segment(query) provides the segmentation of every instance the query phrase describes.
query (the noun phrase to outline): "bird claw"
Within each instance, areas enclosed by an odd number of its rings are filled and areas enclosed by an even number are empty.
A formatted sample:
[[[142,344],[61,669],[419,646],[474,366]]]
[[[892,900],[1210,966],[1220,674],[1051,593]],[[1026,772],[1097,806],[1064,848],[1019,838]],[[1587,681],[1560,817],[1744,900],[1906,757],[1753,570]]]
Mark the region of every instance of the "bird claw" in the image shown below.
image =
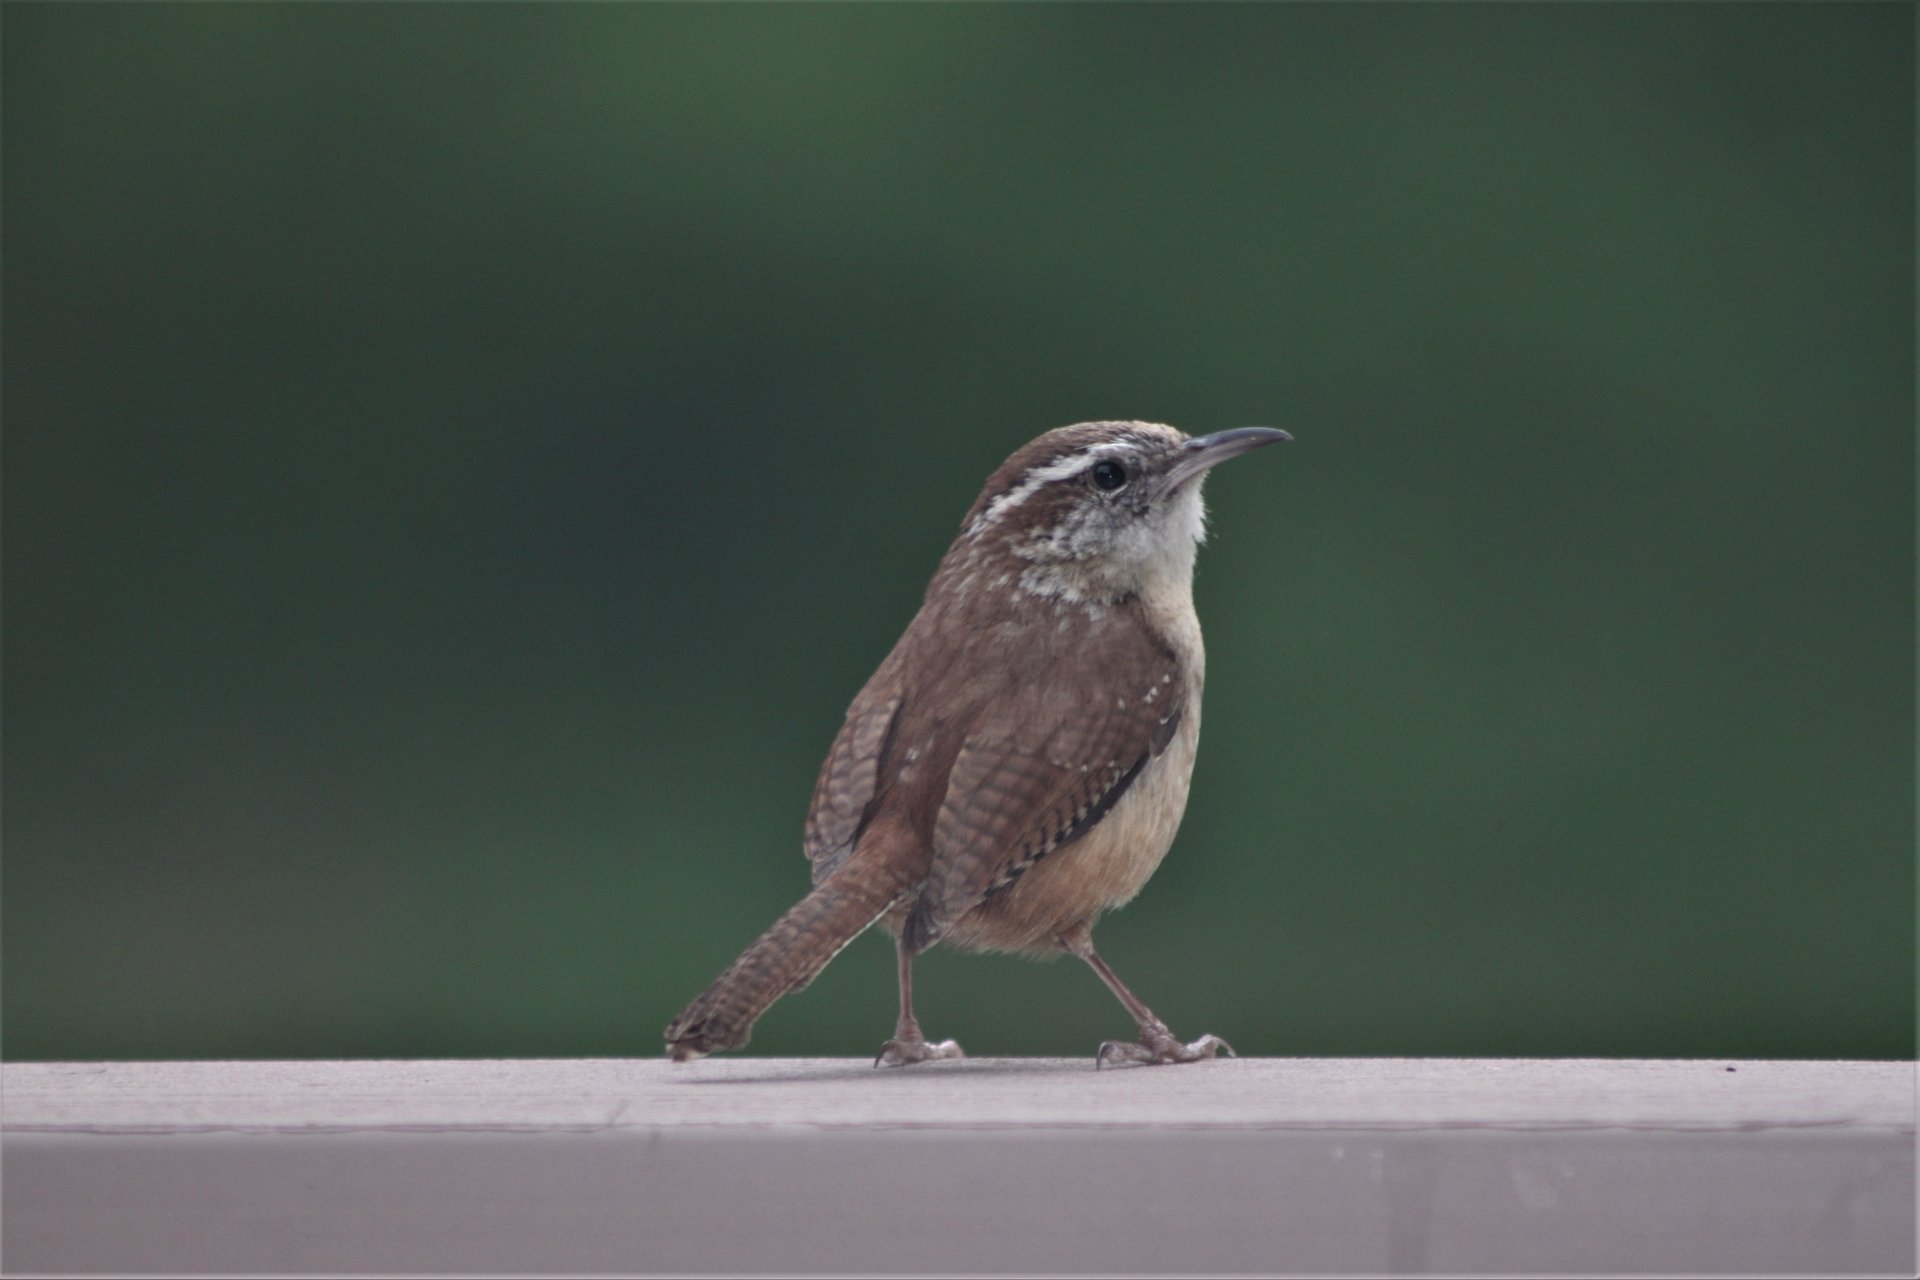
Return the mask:
[[[1111,1065],[1150,1065],[1191,1062],[1214,1058],[1217,1052],[1229,1057],[1237,1056],[1229,1043],[1214,1035],[1208,1034],[1184,1046],[1166,1030],[1147,1031],[1140,1042],[1107,1041],[1102,1044],[1096,1056],[1096,1069]]]
[[[965,1058],[964,1052],[954,1040],[948,1040],[934,1045],[922,1039],[910,1040],[889,1039],[883,1046],[874,1063],[876,1067],[881,1066],[900,1067],[930,1060]]]

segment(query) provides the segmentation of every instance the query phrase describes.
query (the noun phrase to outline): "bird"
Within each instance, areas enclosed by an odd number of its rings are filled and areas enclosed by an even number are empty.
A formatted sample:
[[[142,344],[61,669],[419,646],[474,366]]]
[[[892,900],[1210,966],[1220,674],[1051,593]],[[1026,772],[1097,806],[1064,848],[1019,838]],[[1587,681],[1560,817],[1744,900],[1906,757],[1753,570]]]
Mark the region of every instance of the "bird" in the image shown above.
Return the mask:
[[[1275,427],[1242,427],[1196,437],[1158,422],[1094,420],[1047,431],[1017,450],[989,476],[930,580],[918,612],[851,704],[819,773],[803,835],[814,886],[666,1027],[667,1054],[678,1063],[747,1045],[753,1024],[778,998],[803,988],[854,938],[878,922],[894,936],[899,989],[898,1021],[874,1062],[892,1067],[965,1056],[955,1041],[929,1042],[912,1009],[912,961],[932,946],[1080,958],[1091,967],[1136,1022],[1137,1039],[1104,1041],[1094,1066],[1187,1063],[1233,1052],[1218,1035],[1182,1043],[1094,950],[1094,923],[1137,895],[1169,850],[1185,810],[1198,739],[1205,656],[1191,589],[1197,548],[1206,535],[1202,482],[1216,464],[1291,437]]]

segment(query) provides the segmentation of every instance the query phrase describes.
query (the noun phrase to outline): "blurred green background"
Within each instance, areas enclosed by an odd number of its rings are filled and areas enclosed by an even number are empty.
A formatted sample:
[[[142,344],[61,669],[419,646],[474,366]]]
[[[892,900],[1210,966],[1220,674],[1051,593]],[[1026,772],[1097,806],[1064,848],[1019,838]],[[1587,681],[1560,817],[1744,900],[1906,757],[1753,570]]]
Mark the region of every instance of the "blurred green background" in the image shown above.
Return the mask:
[[[982,479],[1031,434],[1097,416],[1291,428],[1298,441],[1219,472],[1197,593],[1211,648],[1207,726],[1183,835],[1142,899],[1102,927],[1102,951],[1180,1033],[1220,1032],[1246,1054],[1910,1056],[1914,1037],[1913,341],[1914,15],[1906,5],[11,5],[4,19],[5,708],[4,1049],[9,1058],[657,1054],[663,1023],[807,885],[798,838],[815,771],[848,700],[896,636]],[[1084,967],[933,952],[918,971],[923,1021],[978,1054],[1088,1054],[1127,1021]],[[892,1027],[891,950],[875,934],[760,1023],[753,1052],[870,1054]]]

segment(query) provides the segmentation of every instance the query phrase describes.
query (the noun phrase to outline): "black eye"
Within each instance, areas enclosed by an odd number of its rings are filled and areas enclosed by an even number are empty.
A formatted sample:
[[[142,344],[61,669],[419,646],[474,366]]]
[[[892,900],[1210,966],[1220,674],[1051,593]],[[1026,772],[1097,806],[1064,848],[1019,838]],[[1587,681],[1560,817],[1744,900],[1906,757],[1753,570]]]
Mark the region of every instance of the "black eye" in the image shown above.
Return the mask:
[[[1114,491],[1125,485],[1128,480],[1127,472],[1122,465],[1111,460],[1102,460],[1094,465],[1091,471],[1091,478],[1096,487],[1104,491]]]

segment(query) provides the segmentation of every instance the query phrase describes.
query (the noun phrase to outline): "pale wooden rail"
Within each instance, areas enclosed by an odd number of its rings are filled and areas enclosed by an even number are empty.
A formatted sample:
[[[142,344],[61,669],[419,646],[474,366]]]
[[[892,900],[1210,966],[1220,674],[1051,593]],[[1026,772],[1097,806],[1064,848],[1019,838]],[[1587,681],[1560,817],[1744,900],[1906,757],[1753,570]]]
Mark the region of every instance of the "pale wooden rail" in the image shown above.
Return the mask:
[[[1913,1063],[1426,1060],[1252,1060],[1095,1072],[1087,1061],[981,1059],[878,1072],[862,1061],[730,1058],[676,1067],[659,1061],[490,1061],[12,1064],[4,1066],[4,1269],[9,1273],[1043,1273],[1915,1274],[1915,1071]]]

